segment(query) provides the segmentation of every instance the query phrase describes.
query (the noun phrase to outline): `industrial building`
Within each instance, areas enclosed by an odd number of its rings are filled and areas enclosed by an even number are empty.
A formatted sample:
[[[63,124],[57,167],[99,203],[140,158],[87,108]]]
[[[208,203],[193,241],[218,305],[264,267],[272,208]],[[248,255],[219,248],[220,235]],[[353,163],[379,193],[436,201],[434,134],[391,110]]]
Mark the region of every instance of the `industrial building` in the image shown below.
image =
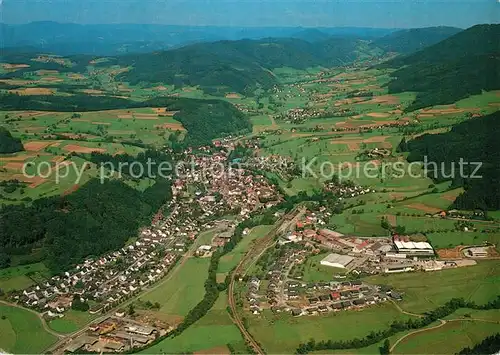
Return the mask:
[[[434,251],[431,245],[427,242],[417,242],[405,241],[395,240],[394,245],[398,253],[403,254],[410,256],[434,256]]]
[[[323,259],[321,260],[320,264],[326,266],[340,268],[346,268],[354,259],[354,258],[347,255],[342,255],[334,253],[331,253]]]
[[[406,264],[398,264],[400,263],[392,265],[387,265],[384,269],[384,273],[396,273],[405,272],[414,271],[414,267],[412,265]]]

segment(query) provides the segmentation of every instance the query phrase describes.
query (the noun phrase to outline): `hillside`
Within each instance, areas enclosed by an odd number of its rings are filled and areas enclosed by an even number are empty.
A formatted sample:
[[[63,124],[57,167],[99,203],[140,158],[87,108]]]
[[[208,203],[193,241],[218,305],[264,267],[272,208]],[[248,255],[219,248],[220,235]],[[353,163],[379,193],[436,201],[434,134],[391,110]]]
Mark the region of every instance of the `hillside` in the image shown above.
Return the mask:
[[[438,168],[436,172],[430,170],[430,176],[439,181],[448,179],[444,176],[450,176],[452,169],[455,174],[454,185],[461,185],[465,187],[465,192],[457,198],[453,205],[460,209],[470,209],[479,208],[495,210],[500,209],[500,142],[498,138],[500,134],[500,111],[481,118],[468,120],[453,127],[450,132],[439,134],[429,134],[421,136],[412,141],[408,142],[407,147],[410,152],[408,161],[423,161],[426,155],[429,162],[438,162]],[[460,159],[466,162],[480,162],[483,166],[474,174],[483,178],[463,178],[459,176],[460,167],[457,165]],[[464,167],[465,175],[470,175],[474,173],[476,164]],[[442,163],[446,169],[442,169]]]
[[[149,107],[165,107],[172,111],[177,111],[173,117],[182,123],[187,132],[187,137],[189,144],[196,145],[205,144],[216,138],[227,135],[250,132],[252,127],[248,117],[226,101],[216,100],[201,100],[185,98],[167,97],[160,97],[141,102],[134,101],[123,98],[83,95],[83,94],[67,96],[46,95],[48,96],[38,95],[26,96],[11,94],[0,94],[0,110],[38,110],[47,111],[54,110],[68,112],[78,111],[82,112],[89,111]]]
[[[149,222],[152,216],[171,196],[169,182],[161,180],[141,193],[120,181],[109,181],[102,183],[96,179],[91,181],[77,191],[65,197],[44,198],[36,201],[31,205],[15,205],[3,206],[0,210],[0,248],[13,255],[26,254],[42,245],[46,264],[55,273],[68,269],[72,265],[79,262],[88,255],[98,255],[122,247],[130,236],[135,235],[139,227]]]
[[[330,35],[317,29],[306,29],[291,35],[292,38],[301,39],[310,42],[314,42],[327,40],[330,36]]]
[[[23,146],[20,140],[20,139],[12,137],[11,133],[5,128],[0,126],[0,154],[11,153],[19,152],[20,151],[24,150]]]
[[[445,40],[416,53],[389,61],[382,66],[387,67],[402,68],[392,73],[393,79],[389,84],[389,93],[397,93],[408,91],[414,91],[418,92],[415,102],[408,107],[408,111],[439,104],[450,104],[468,96],[481,93],[482,90],[494,90],[500,88],[500,44],[497,40],[500,36],[500,25],[477,25],[459,33]]]
[[[409,54],[424,49],[460,32],[462,29],[451,27],[444,27],[433,27],[409,29],[400,30],[373,41],[373,45],[388,52],[395,52],[401,54]]]
[[[196,44],[173,50],[149,54],[129,56],[122,56],[115,59],[114,63],[123,66],[133,66],[133,69],[118,76],[121,80],[136,84],[141,82],[199,86],[207,92],[213,94],[220,94],[224,92],[233,91],[250,94],[259,86],[268,89],[279,82],[269,70],[279,67],[288,67],[303,69],[314,66],[323,66],[328,67],[349,64],[365,56],[370,56],[374,54],[373,49],[367,47],[363,41],[353,39],[333,38],[312,43],[299,39],[290,38],[282,39],[270,38],[261,40],[221,41],[212,43]]]

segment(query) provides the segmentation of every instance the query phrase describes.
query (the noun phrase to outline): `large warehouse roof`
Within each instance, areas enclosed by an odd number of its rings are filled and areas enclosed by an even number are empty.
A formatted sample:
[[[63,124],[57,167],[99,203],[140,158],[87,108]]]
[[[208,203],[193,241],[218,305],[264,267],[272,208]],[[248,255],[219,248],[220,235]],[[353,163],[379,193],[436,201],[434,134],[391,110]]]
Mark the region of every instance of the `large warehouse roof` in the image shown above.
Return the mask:
[[[319,262],[323,265],[338,267],[346,267],[354,258],[347,255],[342,255],[334,253],[331,253]]]
[[[427,249],[431,250],[433,249],[431,245],[429,243],[425,242],[409,242],[395,241],[395,244],[398,249]]]

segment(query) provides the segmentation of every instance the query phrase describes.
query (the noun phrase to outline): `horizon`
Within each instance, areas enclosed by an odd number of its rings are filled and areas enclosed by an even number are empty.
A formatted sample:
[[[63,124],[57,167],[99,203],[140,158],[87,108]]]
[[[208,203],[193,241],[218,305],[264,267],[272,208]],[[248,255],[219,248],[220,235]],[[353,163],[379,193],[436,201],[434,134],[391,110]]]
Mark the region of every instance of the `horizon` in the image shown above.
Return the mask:
[[[400,1],[353,0],[355,1],[339,0],[335,2],[302,0],[182,0],[148,0],[122,0],[118,8],[115,0],[108,0],[101,2],[94,0],[49,0],[42,2],[38,0],[2,0],[0,4],[1,15],[0,19],[3,24],[16,25],[37,22],[55,22],[65,24],[94,25],[151,25],[200,27],[281,28],[362,28],[403,29],[445,26],[465,29],[478,24],[491,24],[498,23],[498,18],[494,15],[500,3],[494,0],[464,0],[460,1],[444,0],[425,0],[416,2]],[[449,11],[449,6],[453,6],[453,11]]]

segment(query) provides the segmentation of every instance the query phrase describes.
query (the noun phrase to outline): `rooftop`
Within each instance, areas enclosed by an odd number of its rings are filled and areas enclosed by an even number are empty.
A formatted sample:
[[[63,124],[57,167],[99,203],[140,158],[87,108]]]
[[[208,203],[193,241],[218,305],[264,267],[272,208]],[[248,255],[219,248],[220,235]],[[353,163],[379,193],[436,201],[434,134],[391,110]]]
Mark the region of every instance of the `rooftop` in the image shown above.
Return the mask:
[[[332,253],[327,256],[321,260],[321,263],[325,263],[338,264],[345,266],[349,264],[354,258],[347,255],[342,255],[334,253]]]

